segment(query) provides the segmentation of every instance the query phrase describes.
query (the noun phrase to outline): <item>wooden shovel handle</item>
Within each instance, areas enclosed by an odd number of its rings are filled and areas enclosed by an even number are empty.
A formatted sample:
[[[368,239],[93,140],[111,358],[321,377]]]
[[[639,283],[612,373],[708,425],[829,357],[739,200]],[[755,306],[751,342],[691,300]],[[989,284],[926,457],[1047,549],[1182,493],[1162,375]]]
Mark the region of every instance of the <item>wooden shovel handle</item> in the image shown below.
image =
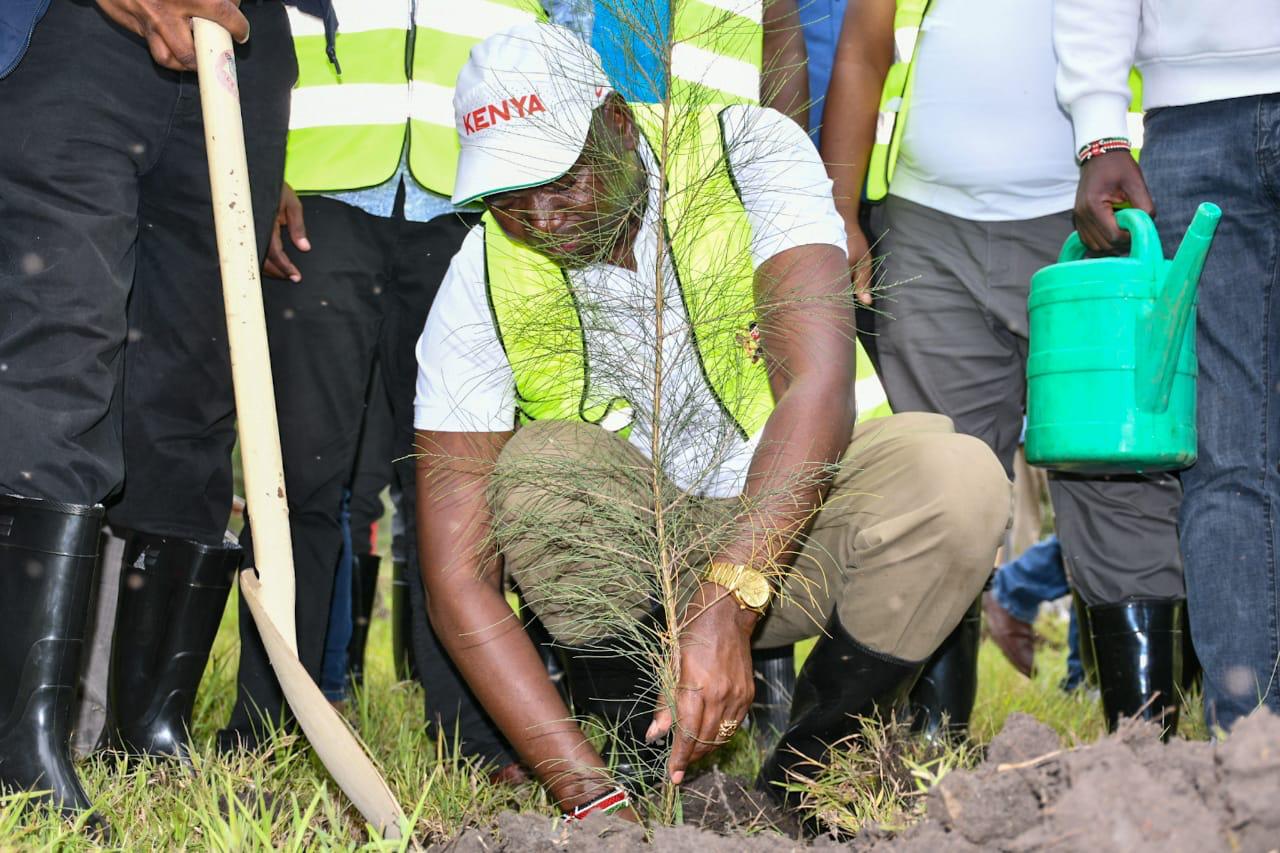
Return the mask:
[[[223,288],[247,505],[252,518],[256,578],[251,570],[241,574],[240,586],[288,703],[320,759],[360,812],[387,838],[400,838],[407,821],[392,793],[350,729],[324,697],[298,659],[295,623],[295,579],[279,435],[264,312],[232,39],[223,27],[198,17],[193,22],[217,242]]]
[[[235,60],[231,38],[222,26],[198,17],[193,22],[217,245],[219,254],[246,500],[252,522],[253,556],[262,587],[262,607],[296,657],[295,585],[286,493],[259,271],[259,266]]]

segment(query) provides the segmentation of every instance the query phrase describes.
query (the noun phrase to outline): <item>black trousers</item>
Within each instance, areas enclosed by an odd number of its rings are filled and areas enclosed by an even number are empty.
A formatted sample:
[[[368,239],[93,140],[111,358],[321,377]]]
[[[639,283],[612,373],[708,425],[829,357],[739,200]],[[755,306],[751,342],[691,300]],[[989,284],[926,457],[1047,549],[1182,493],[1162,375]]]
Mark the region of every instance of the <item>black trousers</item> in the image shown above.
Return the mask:
[[[441,279],[476,217],[443,216],[426,223],[407,222],[399,213],[383,219],[341,202],[313,195],[302,200],[311,252],[289,251],[303,278],[300,282],[265,279],[264,291],[291,521],[297,585],[296,616],[300,660],[315,679],[319,677],[341,536],[338,515],[343,493],[355,476],[366,399],[384,393],[390,405],[393,437],[390,453],[409,542],[414,544],[414,459],[412,421],[417,372],[416,345]],[[415,547],[409,548],[414,650],[426,696],[427,719],[449,738],[460,731],[466,753],[501,762],[507,749],[467,690],[428,627]],[[253,741],[260,714],[279,720],[284,703],[250,614],[242,605],[239,693],[228,728]],[[369,388],[375,373],[380,374],[383,388]]]
[[[234,408],[198,88],[195,74],[172,72],[154,65],[144,41],[110,22],[92,3],[55,0],[35,30],[30,49],[16,70],[0,83],[0,449],[0,492],[81,504],[108,503],[112,525],[213,543],[221,540],[231,506]],[[236,50],[259,247],[263,249],[278,200],[295,63],[287,18],[282,3],[243,3],[252,28],[251,43]]]

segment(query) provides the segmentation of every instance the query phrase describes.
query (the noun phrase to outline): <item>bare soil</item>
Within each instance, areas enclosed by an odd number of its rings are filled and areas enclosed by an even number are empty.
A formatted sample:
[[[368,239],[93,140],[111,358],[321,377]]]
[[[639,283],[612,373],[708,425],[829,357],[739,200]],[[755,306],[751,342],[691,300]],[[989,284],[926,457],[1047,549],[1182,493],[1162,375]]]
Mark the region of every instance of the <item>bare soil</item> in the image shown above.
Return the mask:
[[[1162,745],[1153,726],[1134,723],[1093,745],[1063,748],[1055,732],[1025,715],[1012,715],[977,769],[949,773],[928,795],[925,819],[899,835],[869,826],[852,841],[797,840],[794,827],[746,783],[713,771],[690,783],[685,799],[685,826],[656,829],[647,847],[643,830],[610,818],[593,819],[569,828],[540,815],[505,813],[491,830],[469,829],[452,841],[430,849],[475,853],[495,851],[602,851],[660,850],[664,853],[715,853],[735,851],[850,850],[858,853],[959,851],[1134,853],[1174,851],[1260,853],[1280,850],[1280,718],[1261,711],[1238,724],[1228,739],[1219,743],[1180,741]]]

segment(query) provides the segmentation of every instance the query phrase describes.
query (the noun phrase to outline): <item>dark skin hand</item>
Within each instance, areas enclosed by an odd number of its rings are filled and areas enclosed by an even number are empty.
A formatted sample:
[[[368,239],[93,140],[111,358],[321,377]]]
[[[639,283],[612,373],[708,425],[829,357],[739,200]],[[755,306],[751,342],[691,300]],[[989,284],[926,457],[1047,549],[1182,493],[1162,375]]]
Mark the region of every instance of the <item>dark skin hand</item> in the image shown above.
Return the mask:
[[[196,71],[196,58],[191,21],[193,17],[204,18],[219,24],[226,29],[237,43],[243,44],[249,39],[249,22],[239,10],[239,0],[96,0],[98,6],[111,20],[146,40],[154,61],[161,66],[177,71]]]
[[[1115,214],[1116,207],[1127,205],[1144,211],[1154,217],[1155,209],[1139,165],[1128,151],[1121,150],[1108,152],[1089,159],[1082,165],[1074,211],[1075,225],[1083,243],[1091,250],[1108,253],[1128,250],[1130,235],[1118,226]]]
[[[608,790],[602,760],[569,717],[534,648],[500,593],[500,558],[489,543],[490,511],[485,495],[487,476],[510,433],[454,433],[419,431],[419,541],[432,621],[444,645],[493,719],[562,806],[581,804]],[[763,567],[784,565],[793,537],[807,525],[827,486],[830,465],[842,455],[853,426],[854,323],[844,253],[832,246],[806,245],[784,251],[759,266],[755,279],[760,324],[776,406],[765,427],[743,491],[752,510],[736,520],[740,533],[717,559]],[[507,235],[536,248],[564,267],[579,267],[602,260],[634,268],[635,223],[644,208],[646,181],[636,152],[637,132],[626,104],[613,98],[598,109],[585,154],[564,178],[542,187],[494,196],[485,201]],[[722,744],[716,734],[722,723],[744,718],[754,693],[749,641],[758,615],[742,609],[723,587],[703,582],[679,622],[681,643],[676,708],[658,707],[649,736],[656,740],[676,731],[668,772],[674,784],[682,781],[688,765]],[[812,418],[817,409],[833,413],[830,417]]]
[[[283,184],[275,225],[272,230],[263,269],[265,276],[299,282],[303,279],[301,273],[293,263],[284,248],[282,231],[287,231],[291,241],[298,250],[305,252],[310,251],[311,245],[307,237],[303,211],[299,198],[290,186]]]
[[[849,0],[836,53],[823,117],[822,156],[834,185],[833,190],[836,206],[844,221],[848,241],[847,250],[857,299],[864,305],[871,305],[872,264],[869,243],[859,224],[860,201],[870,155],[874,142],[880,98],[886,76],[893,59],[893,19],[896,5],[894,0]]]

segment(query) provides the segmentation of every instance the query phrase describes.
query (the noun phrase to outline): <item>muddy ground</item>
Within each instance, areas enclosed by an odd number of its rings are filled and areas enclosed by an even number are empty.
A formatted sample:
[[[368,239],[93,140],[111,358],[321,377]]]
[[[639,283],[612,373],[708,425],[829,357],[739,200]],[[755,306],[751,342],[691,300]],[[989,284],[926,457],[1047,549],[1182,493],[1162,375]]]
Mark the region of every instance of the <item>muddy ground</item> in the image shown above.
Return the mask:
[[[1163,851],[1258,853],[1280,850],[1280,718],[1261,712],[1239,723],[1228,739],[1220,743],[1178,741],[1161,745],[1153,727],[1134,724],[1093,745],[1064,749],[1054,731],[1025,715],[1012,715],[976,769],[949,773],[929,794],[924,819],[899,835],[868,826],[853,840],[800,841],[767,828],[777,816],[743,782],[713,772],[690,784],[685,807],[686,826],[656,829],[648,847],[642,829],[605,817],[567,829],[543,816],[505,813],[491,830],[469,829],[453,841],[430,848],[467,853],[502,851],[607,853],[644,849],[675,853],[716,853],[734,851],[838,850],[910,853],[945,851],[1088,851],[1092,853]]]

